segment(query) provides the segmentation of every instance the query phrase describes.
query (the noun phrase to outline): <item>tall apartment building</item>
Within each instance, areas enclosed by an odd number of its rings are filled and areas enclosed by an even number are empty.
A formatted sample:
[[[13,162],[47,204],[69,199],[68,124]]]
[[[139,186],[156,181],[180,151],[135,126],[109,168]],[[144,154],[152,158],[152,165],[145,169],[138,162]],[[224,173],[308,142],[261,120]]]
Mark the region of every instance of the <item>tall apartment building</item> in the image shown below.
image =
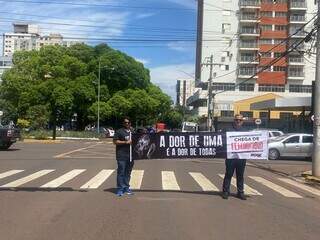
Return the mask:
[[[0,82],[2,81],[1,77],[5,70],[10,69],[12,66],[12,59],[13,58],[9,57],[0,56]]]
[[[14,33],[3,33],[3,56],[12,56],[15,51],[24,50],[28,51],[33,50],[39,50],[42,46],[51,45],[57,45],[70,46],[76,43],[79,43],[79,41],[67,41],[63,40],[63,36],[60,34],[51,34],[47,36],[41,36],[40,29],[38,25],[27,24],[21,23],[13,23]]]
[[[190,79],[179,79],[177,80],[176,91],[177,94],[176,105],[187,107],[186,103],[187,99],[193,95],[194,89],[194,80]]]
[[[292,43],[301,41],[314,26],[313,22],[303,27],[306,23],[314,17],[317,11],[317,7],[314,0],[198,0],[198,29],[196,63],[196,79],[195,84],[197,88],[194,95],[187,100],[187,104],[193,107],[194,114],[201,116],[207,114],[209,67],[203,66],[212,53],[215,63],[223,64],[214,67],[213,82],[213,92],[226,91],[215,96],[214,112],[215,116],[231,116],[234,110],[234,102],[263,95],[272,92],[284,97],[293,96],[311,96],[311,88],[312,82],[315,78],[315,56],[304,53],[310,46],[306,43],[301,44],[299,48],[289,54],[263,72],[258,74],[249,80],[251,76],[255,75],[259,69],[269,65],[275,59],[288,50]],[[249,112],[246,117],[252,117]]]

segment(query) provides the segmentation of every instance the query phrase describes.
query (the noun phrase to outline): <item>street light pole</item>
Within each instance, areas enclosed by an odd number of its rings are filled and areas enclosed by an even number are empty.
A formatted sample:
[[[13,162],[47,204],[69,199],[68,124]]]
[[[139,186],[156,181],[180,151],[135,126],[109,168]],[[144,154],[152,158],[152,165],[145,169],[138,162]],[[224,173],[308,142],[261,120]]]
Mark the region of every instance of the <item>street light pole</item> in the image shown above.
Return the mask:
[[[97,116],[98,114],[97,119],[97,132],[99,135],[100,131],[100,82],[101,78],[100,80],[101,76],[101,56],[99,59],[99,65],[98,80],[98,112]]]
[[[312,175],[318,177],[320,177],[320,45],[319,47],[320,41],[320,24],[319,17],[316,21],[317,31],[316,52],[316,71],[314,97],[314,128],[313,130],[314,142],[312,162]],[[318,0],[318,17],[320,13],[320,3]]]

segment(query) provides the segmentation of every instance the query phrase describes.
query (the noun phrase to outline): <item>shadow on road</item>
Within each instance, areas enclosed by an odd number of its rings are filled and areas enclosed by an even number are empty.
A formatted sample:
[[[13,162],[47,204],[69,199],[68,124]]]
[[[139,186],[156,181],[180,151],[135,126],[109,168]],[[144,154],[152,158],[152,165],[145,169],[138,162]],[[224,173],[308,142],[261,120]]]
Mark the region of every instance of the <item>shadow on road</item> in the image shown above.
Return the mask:
[[[44,188],[26,187],[17,187],[15,188],[0,188],[0,192],[4,191],[21,192],[87,192],[87,190],[80,189],[66,188],[67,187],[61,188]]]

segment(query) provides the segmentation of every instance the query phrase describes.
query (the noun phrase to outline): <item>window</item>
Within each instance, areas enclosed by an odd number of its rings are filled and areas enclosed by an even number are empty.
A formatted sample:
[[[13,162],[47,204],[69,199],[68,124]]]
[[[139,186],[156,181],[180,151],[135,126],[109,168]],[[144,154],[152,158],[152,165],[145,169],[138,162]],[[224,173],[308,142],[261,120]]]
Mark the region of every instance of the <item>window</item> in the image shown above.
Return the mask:
[[[224,33],[230,31],[231,31],[231,24],[227,23],[223,23],[222,26],[222,33]]]
[[[259,118],[262,119],[267,119],[268,117],[268,112],[260,112],[259,114]]]
[[[253,118],[253,112],[249,111],[240,111],[240,114],[244,116],[243,117],[249,118]]]
[[[291,137],[284,141],[284,143],[299,143],[299,136],[295,136]]]
[[[271,31],[272,29],[272,25],[260,25],[261,30],[264,31]]]
[[[289,120],[291,120],[293,117],[293,113],[289,112],[281,112],[280,115],[280,119]]]
[[[276,66],[274,66],[273,69],[274,72],[282,72],[286,71],[286,67]]]
[[[264,44],[272,44],[272,39],[260,39],[260,43],[261,45]]]
[[[261,17],[272,17],[273,15],[272,11],[263,11],[260,13]]]
[[[313,137],[311,136],[303,136],[302,141],[304,143],[313,143]]]
[[[287,28],[287,26],[283,25],[276,25],[275,28],[276,31],[285,31]]]
[[[284,92],[285,90],[285,86],[283,85],[261,85],[263,84],[259,85],[259,91],[262,92]]]
[[[261,53],[261,57],[266,58],[271,58],[271,52],[261,52],[260,55]]]
[[[289,92],[304,93],[312,93],[312,86],[310,85],[298,85],[293,84],[289,85]]]
[[[278,58],[283,56],[285,54],[276,52],[274,54],[275,59],[276,58]]]
[[[226,61],[226,57],[221,57],[221,62],[225,62]]]
[[[222,110],[221,113],[221,117],[233,117],[234,115],[234,111],[232,111]]]
[[[216,91],[235,91],[235,84],[233,83],[213,83],[213,90]]]
[[[282,44],[280,43],[284,44],[285,42],[285,40],[283,39],[274,39],[274,44]]]
[[[275,12],[275,17],[287,17],[287,12]]]
[[[254,91],[254,84],[248,83],[243,83],[239,84],[239,91]]]

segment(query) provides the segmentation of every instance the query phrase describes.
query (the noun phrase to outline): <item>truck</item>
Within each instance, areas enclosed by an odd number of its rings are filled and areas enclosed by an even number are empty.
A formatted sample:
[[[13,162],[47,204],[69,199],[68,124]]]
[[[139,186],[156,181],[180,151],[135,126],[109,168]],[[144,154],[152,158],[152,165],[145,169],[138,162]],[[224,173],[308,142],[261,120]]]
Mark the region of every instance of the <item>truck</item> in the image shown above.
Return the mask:
[[[180,131],[185,132],[198,132],[199,128],[198,124],[193,122],[182,122],[182,130]]]
[[[6,127],[0,126],[0,150],[5,150],[9,149],[10,146],[14,143],[21,138],[20,131],[19,129],[15,128]]]

